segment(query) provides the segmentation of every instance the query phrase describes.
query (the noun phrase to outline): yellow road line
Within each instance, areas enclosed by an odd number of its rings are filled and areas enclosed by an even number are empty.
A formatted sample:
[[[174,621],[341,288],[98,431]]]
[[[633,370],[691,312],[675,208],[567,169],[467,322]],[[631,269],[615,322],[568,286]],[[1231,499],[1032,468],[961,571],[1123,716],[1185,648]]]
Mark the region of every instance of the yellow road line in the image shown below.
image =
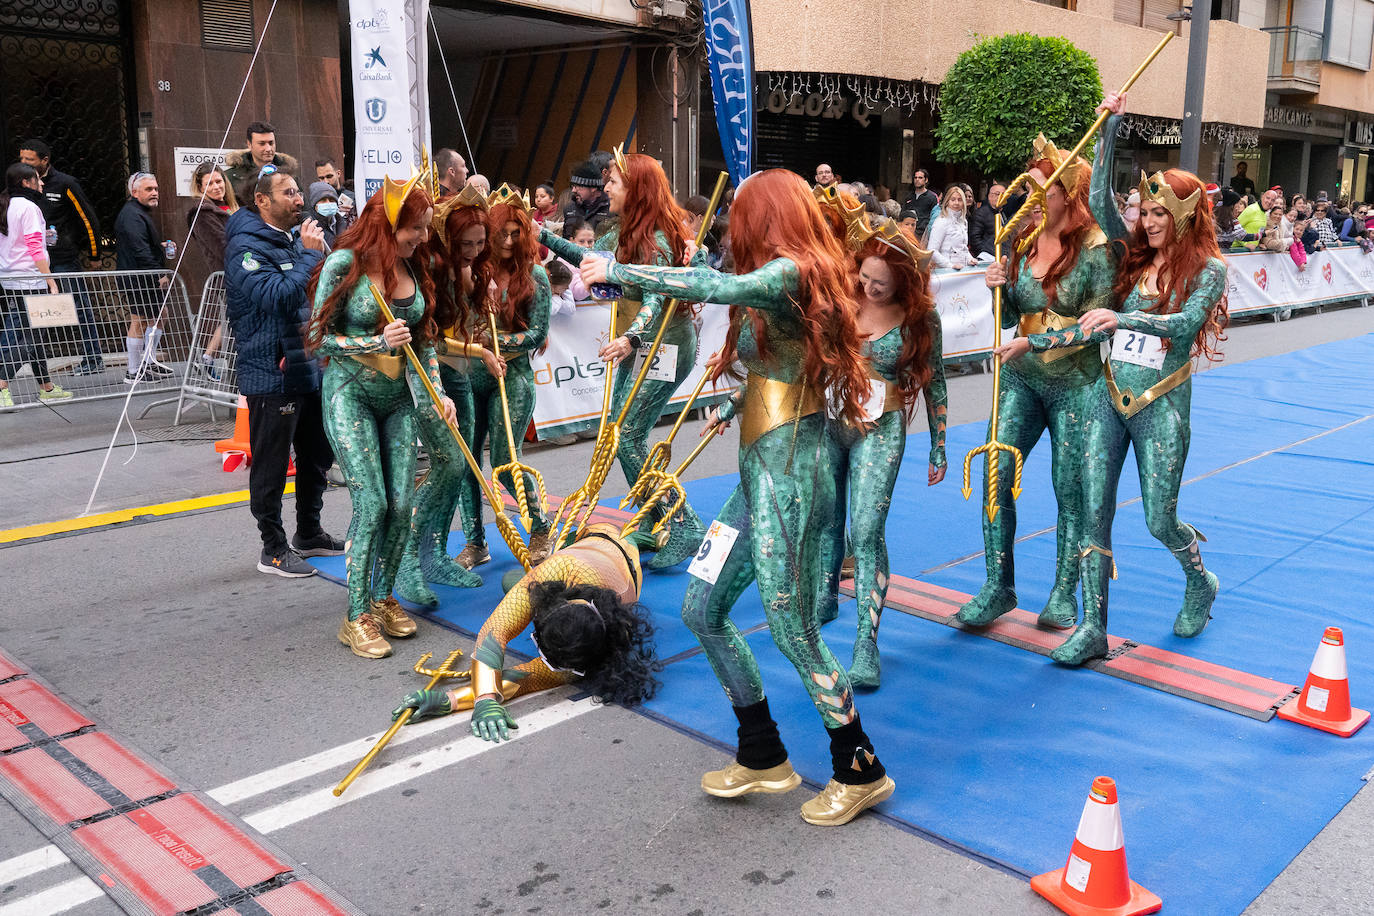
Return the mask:
[[[19,527],[0,531],[0,544],[64,533],[119,524],[144,516],[169,516],[202,509],[222,507],[247,502],[249,498],[249,491],[244,489],[215,495],[178,500],[146,506],[113,511],[59,521]],[[294,493],[294,482],[287,482],[284,493]]]

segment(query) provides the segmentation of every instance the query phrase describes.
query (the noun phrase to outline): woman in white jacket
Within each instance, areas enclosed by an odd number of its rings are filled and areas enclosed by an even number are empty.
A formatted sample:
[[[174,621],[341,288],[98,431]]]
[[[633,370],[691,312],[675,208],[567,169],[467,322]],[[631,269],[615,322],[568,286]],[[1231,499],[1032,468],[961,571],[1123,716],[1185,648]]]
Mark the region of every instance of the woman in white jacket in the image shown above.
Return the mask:
[[[967,201],[960,185],[952,184],[946,190],[940,202],[941,210],[940,216],[932,223],[929,233],[928,246],[932,253],[932,259],[936,267],[959,269],[977,264],[976,259],[970,254],[967,215]]]

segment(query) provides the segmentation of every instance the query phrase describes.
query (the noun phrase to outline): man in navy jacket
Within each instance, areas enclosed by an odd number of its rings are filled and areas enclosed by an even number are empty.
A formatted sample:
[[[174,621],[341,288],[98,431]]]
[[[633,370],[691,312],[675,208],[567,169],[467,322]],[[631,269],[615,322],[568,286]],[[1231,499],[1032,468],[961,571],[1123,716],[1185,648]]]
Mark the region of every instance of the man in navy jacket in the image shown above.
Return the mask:
[[[258,570],[290,578],[314,575],[314,568],[301,557],[342,554],[344,543],[321,530],[320,515],[333,453],[323,430],[319,366],[306,350],[303,331],[312,311],[305,292],[311,275],[324,256],[325,245],[321,228],[312,220],[305,220],[298,235],[292,231],[304,204],[295,180],[285,172],[271,171],[259,176],[254,189],[255,210],[241,207],[227,223],[225,273],[228,319],[236,340],[238,388],[248,402],[251,455],[249,487],[251,510],[258,524],[263,544]],[[296,456],[296,533],[288,546],[280,511],[292,445]]]

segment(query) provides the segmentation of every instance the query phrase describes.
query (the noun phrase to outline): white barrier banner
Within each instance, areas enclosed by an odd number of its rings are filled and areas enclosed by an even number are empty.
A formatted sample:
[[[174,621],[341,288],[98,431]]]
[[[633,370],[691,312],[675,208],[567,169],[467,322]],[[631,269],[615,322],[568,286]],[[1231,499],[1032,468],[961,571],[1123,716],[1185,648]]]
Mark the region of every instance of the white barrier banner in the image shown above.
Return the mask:
[[[425,125],[417,123],[413,115],[415,94],[424,92],[424,81],[415,82],[415,62],[423,64],[423,53],[417,56],[412,49],[425,40],[428,0],[349,0],[356,135],[354,169],[357,189],[365,201],[381,186],[384,176],[404,180],[418,160],[418,152],[424,140]]]
[[[942,323],[943,351],[945,359],[991,352],[993,344],[992,292],[985,286],[985,270],[963,270],[933,273],[931,277],[932,294]]]
[[[1287,252],[1249,252],[1227,255],[1230,286],[1229,310],[1232,315],[1336,300],[1360,298],[1374,294],[1374,255],[1367,255],[1357,246],[1344,246],[1311,254],[1304,269],[1300,270]]]
[[[593,427],[599,419],[607,365],[597,355],[609,338],[610,305],[588,301],[578,305],[574,313],[558,315],[551,319],[547,347],[542,354],[531,354],[531,365],[536,385],[535,424],[542,437]],[[722,346],[728,327],[728,308],[717,305],[701,305],[693,321],[697,324],[699,344],[696,364],[688,377],[680,382],[668,410],[686,401],[702,374],[705,361]],[[717,388],[708,383],[697,403],[713,404],[738,386],[732,380],[722,379]]]

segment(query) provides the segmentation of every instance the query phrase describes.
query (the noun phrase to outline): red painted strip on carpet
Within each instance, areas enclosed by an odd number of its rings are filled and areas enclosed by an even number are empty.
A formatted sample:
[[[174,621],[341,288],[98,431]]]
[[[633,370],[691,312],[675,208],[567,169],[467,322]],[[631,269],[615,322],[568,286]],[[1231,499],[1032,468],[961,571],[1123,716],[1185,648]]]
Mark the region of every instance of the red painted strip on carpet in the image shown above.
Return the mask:
[[[32,743],[33,739],[20,730],[20,726],[34,726],[48,737],[61,736],[94,724],[48,690],[32,680],[24,679],[0,685],[0,753]]]
[[[274,916],[347,916],[344,911],[333,905],[322,893],[305,881],[298,881],[257,897],[256,902]]]
[[[0,682],[21,674],[27,673],[25,669],[11,659],[2,652],[0,652]]]

